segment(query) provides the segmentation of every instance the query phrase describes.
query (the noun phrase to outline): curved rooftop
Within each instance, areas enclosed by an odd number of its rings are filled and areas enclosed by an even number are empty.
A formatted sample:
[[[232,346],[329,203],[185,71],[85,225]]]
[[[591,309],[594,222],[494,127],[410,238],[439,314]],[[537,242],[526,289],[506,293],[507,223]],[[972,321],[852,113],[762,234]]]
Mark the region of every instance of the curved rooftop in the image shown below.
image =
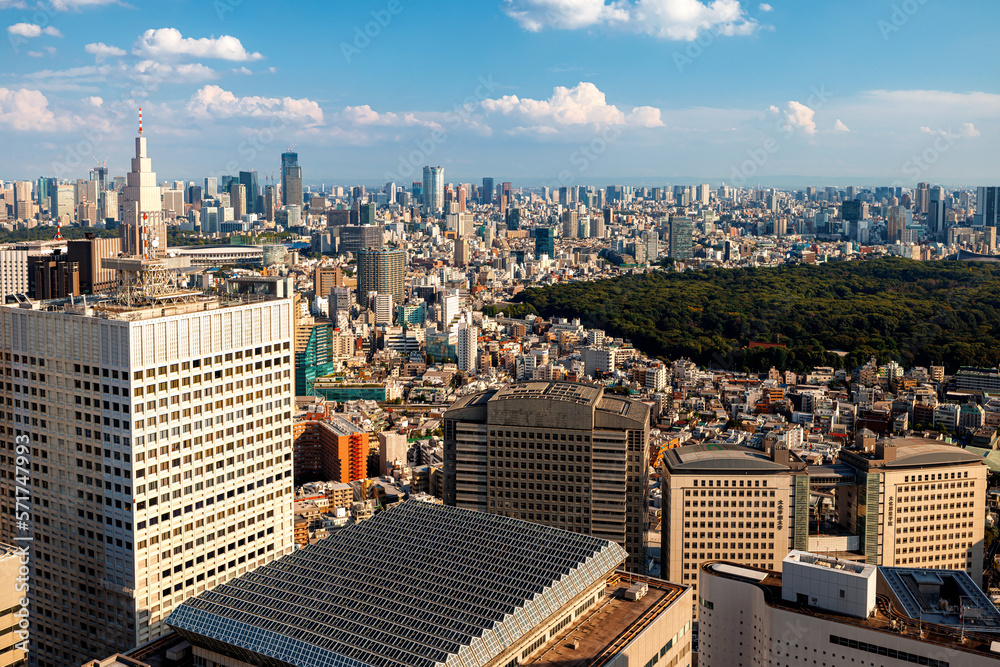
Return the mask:
[[[790,470],[788,465],[775,462],[762,451],[738,445],[718,444],[711,443],[686,446],[668,450],[663,454],[663,460],[672,472],[686,472],[709,471],[715,472],[752,470],[756,472],[769,471],[778,472]]]

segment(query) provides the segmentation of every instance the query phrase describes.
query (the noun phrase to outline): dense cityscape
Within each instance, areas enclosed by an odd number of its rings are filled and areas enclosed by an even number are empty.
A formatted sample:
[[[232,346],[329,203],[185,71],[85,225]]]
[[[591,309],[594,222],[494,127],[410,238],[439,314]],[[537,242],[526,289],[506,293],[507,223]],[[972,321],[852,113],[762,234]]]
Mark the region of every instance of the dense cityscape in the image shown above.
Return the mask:
[[[361,168],[353,180],[326,179],[317,144],[266,143],[223,173],[190,158],[190,140],[153,88],[119,105],[118,121],[133,137],[99,142],[117,157],[40,172],[12,154],[0,192],[0,667],[692,667],[867,664],[971,667],[1000,664],[1000,217],[1000,188],[982,180],[945,186],[919,169],[911,181],[858,178],[855,185],[784,187],[741,166],[726,179],[622,177],[600,186],[580,171],[542,180],[505,174],[483,155],[405,163],[385,182]],[[498,12],[526,34],[647,25],[631,37],[688,44],[673,56],[679,74],[723,40],[764,33],[773,7],[691,3],[714,17],[691,23],[638,2],[507,1]],[[250,64],[266,58],[231,36],[188,39],[166,28],[147,30],[129,53],[104,41],[85,45],[101,68],[108,58],[154,58],[163,51]],[[620,127],[659,127],[659,108],[619,109],[605,120],[584,119],[596,136],[569,160],[597,161]],[[110,4],[64,0],[7,29],[15,55],[26,40],[63,39],[50,17]],[[391,1],[335,50],[348,64],[363,57],[406,6]],[[783,127],[813,137],[822,97],[789,104]],[[301,99],[233,98],[221,105],[250,105],[249,117],[303,107]],[[474,103],[497,114],[536,113],[541,101],[509,95]],[[0,86],[0,119],[18,133],[27,96]],[[142,71],[191,75],[191,63],[140,61]],[[348,106],[369,125],[393,125],[403,116]],[[411,115],[398,125],[440,131],[450,118]],[[583,104],[584,83],[545,102],[570,99],[554,119]],[[914,14],[896,7],[901,17],[879,27],[887,42]],[[156,171],[161,164],[188,164],[175,175]],[[216,5],[219,21],[242,3]],[[0,11],[25,11],[26,3],[0,3]],[[471,124],[470,101],[454,112]],[[955,136],[979,137],[971,122]],[[852,134],[838,117],[833,133]]]

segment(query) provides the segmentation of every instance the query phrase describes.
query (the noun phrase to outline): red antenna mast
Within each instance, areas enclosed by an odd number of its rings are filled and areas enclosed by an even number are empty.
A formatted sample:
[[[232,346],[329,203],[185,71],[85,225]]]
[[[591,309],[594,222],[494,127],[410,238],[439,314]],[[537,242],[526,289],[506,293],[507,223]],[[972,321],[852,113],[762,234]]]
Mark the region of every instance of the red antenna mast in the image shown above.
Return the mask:
[[[142,110],[140,106],[139,109],[139,134],[141,135],[143,131],[142,122]]]

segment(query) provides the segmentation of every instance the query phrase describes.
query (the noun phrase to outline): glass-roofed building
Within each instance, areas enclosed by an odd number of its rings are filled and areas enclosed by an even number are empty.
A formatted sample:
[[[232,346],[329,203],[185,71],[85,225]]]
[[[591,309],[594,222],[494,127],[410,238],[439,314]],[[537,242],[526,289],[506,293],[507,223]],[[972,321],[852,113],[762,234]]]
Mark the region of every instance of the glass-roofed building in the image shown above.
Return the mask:
[[[620,569],[628,554],[614,542],[501,516],[456,508],[410,501],[184,602],[166,621],[176,633],[148,649],[138,648],[129,658],[156,665],[151,652],[168,650],[183,663],[203,667],[255,665],[281,667],[398,667],[554,665],[690,665],[691,588],[626,573]]]

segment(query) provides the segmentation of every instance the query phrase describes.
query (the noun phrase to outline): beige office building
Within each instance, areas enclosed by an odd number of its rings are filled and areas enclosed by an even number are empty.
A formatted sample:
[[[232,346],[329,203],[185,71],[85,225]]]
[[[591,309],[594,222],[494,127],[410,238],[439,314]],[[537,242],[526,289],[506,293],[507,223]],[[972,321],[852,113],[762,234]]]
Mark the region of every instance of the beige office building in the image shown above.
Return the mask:
[[[694,445],[668,450],[663,456],[663,508],[661,530],[661,577],[697,588],[699,565],[710,560],[728,560],[779,570],[783,559],[793,547],[796,477],[805,478],[805,464],[779,445],[771,455],[746,447],[727,445]]]
[[[16,435],[30,436],[33,550],[32,615],[32,663],[44,667],[76,664],[128,649],[156,637],[163,629],[162,621],[181,601],[290,552],[293,547],[292,417],[294,396],[291,299],[225,302],[191,293],[160,295],[133,306],[111,301],[47,302],[0,307],[0,371],[6,381],[0,391],[0,449],[12,456]],[[5,503],[0,519],[0,540],[14,541],[13,503]],[[16,493],[14,475],[4,470],[0,486],[8,499]]]
[[[783,560],[792,549],[821,553],[873,565],[966,570],[978,585],[982,580],[987,468],[976,454],[933,440],[893,438],[869,444],[868,449],[842,450],[837,465],[807,466],[779,442],[770,453],[735,445],[694,445],[666,451],[662,465],[663,507],[661,542],[661,575],[666,579],[696,586],[700,564],[710,560],[723,560],[779,571]],[[830,521],[816,522],[810,511],[810,498],[818,492],[835,498],[835,514]]]
[[[982,585],[987,476],[988,469],[980,457],[961,448],[934,441],[912,438],[898,438],[879,442],[872,452],[841,451],[840,460],[857,470],[858,487],[844,489],[849,520],[854,520],[868,562],[878,565],[943,569],[965,569],[978,585]]]
[[[444,415],[445,504],[536,522],[616,542],[629,553],[627,564],[631,571],[643,572],[646,566],[644,533],[647,511],[647,485],[649,408],[643,403],[605,394],[602,387],[564,382],[529,382],[462,397]]]

